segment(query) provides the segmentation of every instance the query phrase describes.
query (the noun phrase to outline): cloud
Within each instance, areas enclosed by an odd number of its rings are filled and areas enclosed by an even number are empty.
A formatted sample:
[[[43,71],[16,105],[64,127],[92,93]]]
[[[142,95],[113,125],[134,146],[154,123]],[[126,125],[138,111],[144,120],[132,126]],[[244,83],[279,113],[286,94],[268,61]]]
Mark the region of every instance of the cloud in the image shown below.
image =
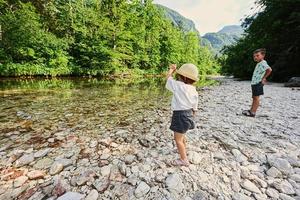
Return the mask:
[[[161,4],[175,10],[187,18],[192,19],[195,23],[197,28],[202,35],[208,32],[216,32],[226,25],[241,24],[241,19],[247,15],[251,13],[251,9],[254,5],[255,0],[154,0],[155,3]]]

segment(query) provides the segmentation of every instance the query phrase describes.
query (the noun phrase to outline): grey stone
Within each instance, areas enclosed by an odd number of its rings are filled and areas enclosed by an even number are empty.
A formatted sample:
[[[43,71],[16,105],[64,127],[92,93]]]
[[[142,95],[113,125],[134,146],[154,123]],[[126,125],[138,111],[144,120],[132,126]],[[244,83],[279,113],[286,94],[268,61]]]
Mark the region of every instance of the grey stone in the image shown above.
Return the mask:
[[[98,192],[103,193],[108,188],[110,184],[110,180],[108,179],[98,179],[94,181],[93,184],[94,188],[97,189]]]
[[[55,161],[56,162],[61,163],[65,168],[72,165],[73,163],[73,161],[71,159],[61,158]]]
[[[34,164],[34,168],[39,169],[48,169],[51,165],[53,162],[53,160],[49,158],[45,157],[46,158],[43,158],[39,160]]]
[[[300,174],[294,174],[290,176],[290,180],[291,179],[297,182],[300,182]]]
[[[84,195],[81,194],[76,192],[66,192],[66,193],[58,198],[56,199],[59,200],[82,200],[84,199]]]
[[[183,183],[179,175],[180,174],[175,173],[170,175],[166,178],[166,185],[169,191],[172,192],[179,193],[183,191],[184,187]]]
[[[278,195],[280,196],[278,197],[282,200],[296,200],[294,198],[288,195],[281,193]]]
[[[287,194],[295,194],[295,190],[294,190],[292,185],[286,180],[284,180],[280,182],[278,181],[274,182],[274,184],[273,184],[276,189],[282,193]]]
[[[232,151],[231,151],[234,156],[236,160],[236,161],[241,163],[242,162],[247,161],[247,157],[242,154],[238,149],[232,149]]]
[[[248,180],[244,180],[241,184],[242,187],[247,190],[251,192],[257,193],[261,193],[261,192],[257,186],[255,184]]]
[[[85,200],[97,200],[99,195],[97,190],[93,189],[94,190],[91,190],[89,194],[86,196]]]
[[[151,187],[144,182],[142,180],[138,185],[134,192],[134,193],[137,198],[140,198],[144,196],[149,192],[150,188]]]
[[[277,168],[273,167],[271,167],[266,173],[267,175],[273,177],[274,178],[283,176],[282,175],[282,174]]]
[[[124,162],[127,164],[132,164],[134,161],[136,157],[133,155],[126,155],[125,159],[124,157]]]
[[[266,193],[268,196],[274,199],[278,199],[279,197],[279,192],[276,190],[272,188],[267,188]]]
[[[275,167],[284,174],[286,174],[287,175],[292,173],[292,167],[288,161],[282,158],[279,158],[275,157],[275,158],[271,156],[272,157],[268,157],[268,161],[270,165]]]
[[[300,77],[293,77],[289,79],[287,83],[284,84],[285,87],[300,87]]]
[[[47,155],[51,150],[50,148],[44,148],[46,149],[42,149],[34,153],[34,157],[37,158],[43,157]]]
[[[21,176],[17,178],[16,178],[13,183],[14,187],[19,187],[23,185],[28,179],[28,177],[26,176]]]
[[[63,170],[64,166],[63,164],[58,162],[54,162],[51,167],[49,171],[50,175],[54,175],[57,174]]]
[[[235,193],[234,195],[233,193],[232,199],[235,200],[251,200],[253,199],[248,196],[242,193]]]
[[[25,154],[22,156],[15,162],[17,168],[18,167],[19,167],[29,164],[34,161],[34,154],[32,153],[30,154]]]
[[[200,164],[202,160],[202,158],[201,154],[194,151],[193,151],[189,152],[189,153],[188,157],[191,163],[196,164]]]

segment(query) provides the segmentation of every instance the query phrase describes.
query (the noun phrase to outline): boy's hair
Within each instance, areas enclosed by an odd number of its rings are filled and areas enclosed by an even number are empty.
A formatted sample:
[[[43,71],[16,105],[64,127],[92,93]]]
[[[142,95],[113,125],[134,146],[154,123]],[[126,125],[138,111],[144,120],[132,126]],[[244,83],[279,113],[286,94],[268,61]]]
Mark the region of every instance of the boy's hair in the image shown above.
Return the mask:
[[[256,49],[253,53],[253,54],[260,53],[263,55],[266,55],[266,49],[264,48],[258,48],[260,49]]]
[[[185,83],[186,84],[192,84],[196,82],[197,81],[195,81],[191,79],[186,77],[179,74],[176,74],[176,79],[181,81]]]

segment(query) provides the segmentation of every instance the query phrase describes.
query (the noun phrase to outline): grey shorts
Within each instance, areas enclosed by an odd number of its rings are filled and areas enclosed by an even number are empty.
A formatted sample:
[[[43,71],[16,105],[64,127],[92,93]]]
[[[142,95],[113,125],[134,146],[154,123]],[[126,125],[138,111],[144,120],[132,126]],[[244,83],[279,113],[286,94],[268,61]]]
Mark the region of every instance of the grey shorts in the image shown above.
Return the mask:
[[[180,133],[186,133],[188,130],[193,129],[195,128],[195,124],[193,120],[193,114],[192,109],[188,109],[190,110],[183,110],[173,111],[173,112],[170,129],[175,132]]]

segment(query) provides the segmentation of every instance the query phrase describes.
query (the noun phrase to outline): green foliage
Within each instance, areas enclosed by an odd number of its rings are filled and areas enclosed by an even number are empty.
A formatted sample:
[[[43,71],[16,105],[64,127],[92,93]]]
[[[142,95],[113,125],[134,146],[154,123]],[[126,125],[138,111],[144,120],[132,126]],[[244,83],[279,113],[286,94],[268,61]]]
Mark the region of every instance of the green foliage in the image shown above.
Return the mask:
[[[224,64],[223,72],[226,73],[232,74],[237,77],[244,78],[250,78],[255,66],[252,57],[252,53],[255,49],[263,47],[267,49],[267,55],[266,59],[273,69],[272,79],[278,81],[284,81],[293,76],[300,76],[300,67],[299,69],[300,61],[299,55],[300,37],[299,39],[300,31],[300,16],[299,12],[300,4],[300,0],[288,0],[284,1],[276,0],[258,0],[257,2],[258,6],[265,8],[256,15],[245,19],[243,25],[246,29],[246,37],[240,40],[236,45],[225,48],[224,52],[227,57],[223,62]]]
[[[178,27],[169,19],[165,17],[165,10],[157,6],[150,0],[142,2],[138,0],[129,1],[125,0],[84,0],[64,1],[60,0],[40,1],[8,1],[0,0],[0,25],[2,34],[0,40],[0,76],[43,75],[93,75],[132,74],[159,73],[165,70],[170,63],[179,63],[190,62],[198,64],[202,74],[214,73],[213,58],[205,48],[200,46],[198,32],[187,32],[183,26]]]

